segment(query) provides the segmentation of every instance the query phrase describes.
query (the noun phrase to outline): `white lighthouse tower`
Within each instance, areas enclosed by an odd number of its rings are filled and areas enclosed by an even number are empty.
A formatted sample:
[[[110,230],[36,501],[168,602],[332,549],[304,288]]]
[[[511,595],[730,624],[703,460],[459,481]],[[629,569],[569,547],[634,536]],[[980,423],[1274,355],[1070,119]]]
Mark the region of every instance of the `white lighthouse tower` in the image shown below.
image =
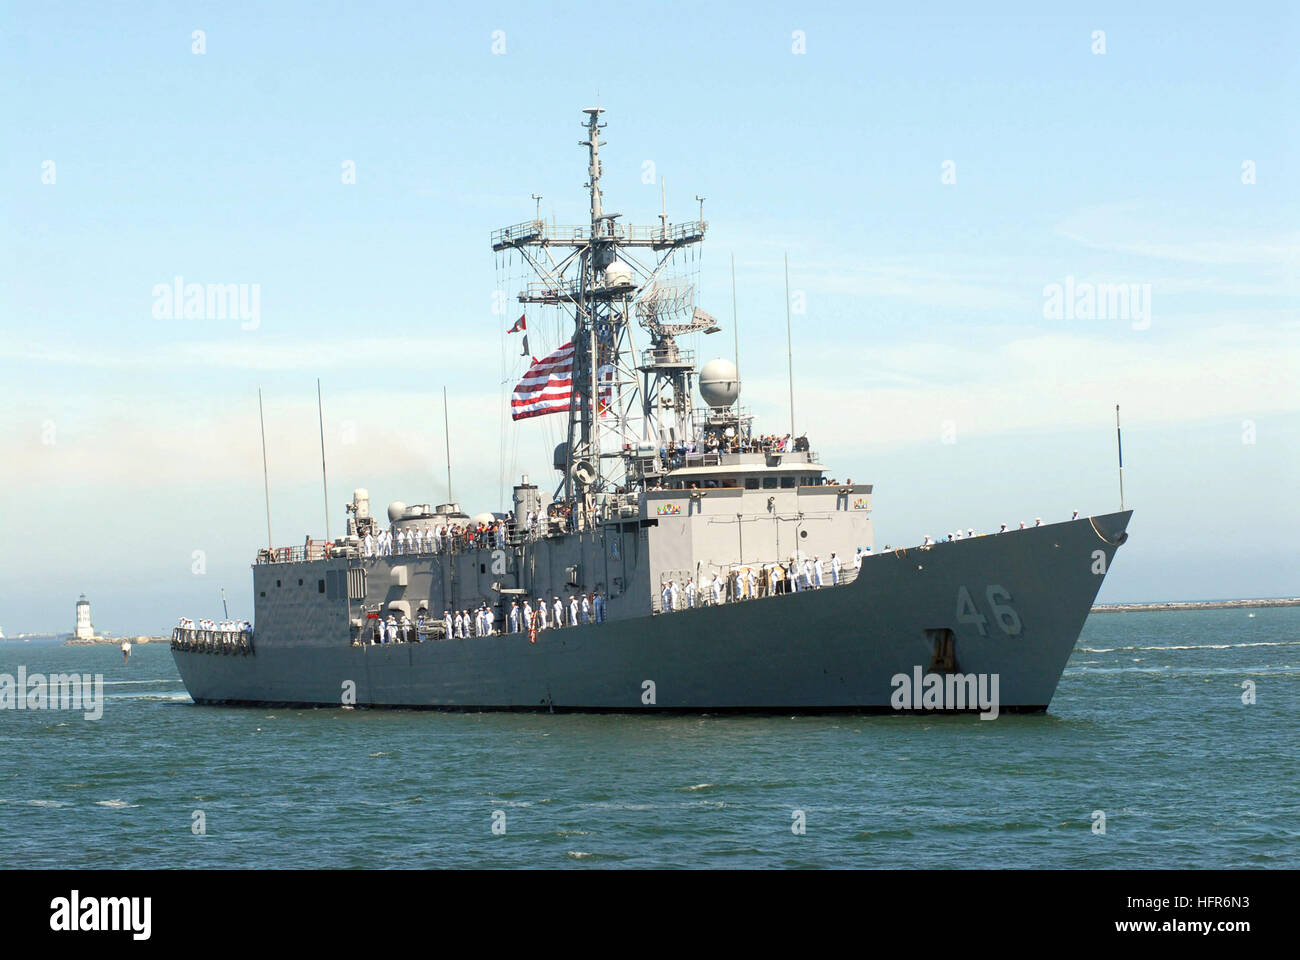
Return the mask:
[[[83,593],[76,604],[76,619],[75,638],[80,639],[93,639],[95,634],[90,615],[90,604]]]

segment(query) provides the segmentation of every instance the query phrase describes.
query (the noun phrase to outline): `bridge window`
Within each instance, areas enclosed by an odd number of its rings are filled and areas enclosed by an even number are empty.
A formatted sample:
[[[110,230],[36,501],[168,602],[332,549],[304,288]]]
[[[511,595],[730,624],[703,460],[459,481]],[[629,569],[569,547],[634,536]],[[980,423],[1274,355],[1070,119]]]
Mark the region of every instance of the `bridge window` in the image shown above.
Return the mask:
[[[780,477],[780,486],[783,488],[792,488],[796,486],[796,478],[792,476]]]
[[[758,478],[747,478],[745,481],[745,489],[759,489],[759,482]]]
[[[778,478],[774,477],[763,477],[763,489],[773,489],[777,487],[778,483]]]

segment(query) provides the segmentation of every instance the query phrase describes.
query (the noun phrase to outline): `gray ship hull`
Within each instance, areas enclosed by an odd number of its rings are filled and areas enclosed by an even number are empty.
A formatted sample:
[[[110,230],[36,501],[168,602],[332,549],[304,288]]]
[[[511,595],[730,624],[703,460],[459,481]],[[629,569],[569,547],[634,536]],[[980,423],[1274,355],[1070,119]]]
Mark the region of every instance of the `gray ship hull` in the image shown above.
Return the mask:
[[[394,707],[471,710],[684,711],[871,711],[895,709],[893,677],[915,671],[997,675],[1001,711],[1045,711],[1130,519],[1126,512],[869,556],[853,583],[717,606],[541,631],[533,644],[522,634],[377,645],[298,637],[283,643],[259,633],[252,655],[221,655],[174,648],[175,661],[195,703]],[[949,631],[951,659],[938,663],[935,637]]]

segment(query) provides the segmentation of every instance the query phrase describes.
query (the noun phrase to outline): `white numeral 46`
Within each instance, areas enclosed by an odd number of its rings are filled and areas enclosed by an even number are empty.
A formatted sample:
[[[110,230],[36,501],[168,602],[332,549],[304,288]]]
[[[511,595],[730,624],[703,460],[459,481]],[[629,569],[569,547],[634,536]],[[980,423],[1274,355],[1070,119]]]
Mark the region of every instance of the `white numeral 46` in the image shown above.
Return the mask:
[[[999,585],[994,584],[987,587],[985,597],[996,623],[1005,634],[1012,636],[1020,634],[1022,626],[1019,616],[1009,602],[1013,599],[1009,591]],[[987,635],[987,618],[978,611],[967,587],[959,586],[956,608],[956,619],[961,623],[971,623],[976,625],[981,636]]]

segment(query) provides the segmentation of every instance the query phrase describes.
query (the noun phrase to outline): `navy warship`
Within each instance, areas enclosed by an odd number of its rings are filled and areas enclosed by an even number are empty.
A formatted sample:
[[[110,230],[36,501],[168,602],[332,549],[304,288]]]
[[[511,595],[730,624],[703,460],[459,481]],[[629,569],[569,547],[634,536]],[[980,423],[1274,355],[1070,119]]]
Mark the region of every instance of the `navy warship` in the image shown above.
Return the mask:
[[[884,711],[921,705],[898,697],[899,677],[940,677],[939,709],[977,709],[952,682],[943,702],[942,678],[994,677],[1001,711],[1045,711],[1132,515],[1127,510],[900,549],[874,550],[871,483],[838,482],[804,436],[756,433],[753,415],[741,404],[738,366],[724,359],[700,366],[681,341],[720,329],[714,317],[695,305],[694,285],[673,274],[674,257],[704,239],[703,201],[698,220],[633,227],[603,208],[600,107],[584,110],[590,222],[559,227],[540,216],[492,233],[493,251],[518,255],[537,276],[517,295],[521,303],[563,311],[572,339],[530,365],[512,394],[512,417],[565,416],[568,430],[551,463],[561,476],[549,492],[521,477],[507,511],[469,515],[457,504],[389,504],[386,524],[371,513],[368,490],[357,489],[347,507],[345,536],[259,551],[253,566],[254,622],[205,630],[183,620],[170,642],[183,682],[195,703],[578,711]]]

